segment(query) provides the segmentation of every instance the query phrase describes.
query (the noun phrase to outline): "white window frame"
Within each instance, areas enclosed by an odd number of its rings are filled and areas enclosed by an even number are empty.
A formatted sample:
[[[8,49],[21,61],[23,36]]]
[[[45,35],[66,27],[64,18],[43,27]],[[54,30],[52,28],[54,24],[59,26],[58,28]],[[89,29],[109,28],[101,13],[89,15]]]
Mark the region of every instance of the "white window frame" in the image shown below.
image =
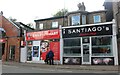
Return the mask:
[[[43,29],[43,23],[40,23],[39,25],[39,29]]]
[[[52,28],[58,28],[58,23],[59,22],[56,21],[52,22]]]
[[[79,18],[79,26],[80,24],[80,15],[75,15],[71,16],[71,25],[73,26],[78,25],[73,23],[73,18],[74,16],[78,16]]]
[[[94,23],[98,23],[101,22],[101,16],[99,15],[95,15],[93,16],[94,22]],[[96,22],[96,17],[98,17],[98,20]]]
[[[86,24],[86,15],[82,15],[82,25]]]

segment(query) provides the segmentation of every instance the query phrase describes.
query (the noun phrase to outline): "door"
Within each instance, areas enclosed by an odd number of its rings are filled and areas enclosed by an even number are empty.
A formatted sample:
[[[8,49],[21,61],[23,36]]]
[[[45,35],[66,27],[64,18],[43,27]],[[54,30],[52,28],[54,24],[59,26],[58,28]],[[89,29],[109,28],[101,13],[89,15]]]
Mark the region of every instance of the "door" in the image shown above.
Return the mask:
[[[82,46],[83,50],[82,52],[83,52],[82,64],[90,64],[91,63],[90,60],[90,44],[84,44],[82,45],[83,47]]]
[[[15,57],[15,46],[13,45],[14,46],[10,46],[9,59],[10,60],[14,61]]]

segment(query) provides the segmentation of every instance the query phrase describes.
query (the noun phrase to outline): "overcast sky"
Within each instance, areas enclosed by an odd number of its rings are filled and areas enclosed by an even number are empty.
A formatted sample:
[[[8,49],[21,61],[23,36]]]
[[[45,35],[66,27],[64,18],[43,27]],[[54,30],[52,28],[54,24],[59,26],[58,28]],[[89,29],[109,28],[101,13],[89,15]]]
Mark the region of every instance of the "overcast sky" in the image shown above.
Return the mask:
[[[12,18],[16,18],[18,22],[19,21],[20,21],[24,23],[25,24],[30,23],[34,23],[34,20],[39,19],[48,18],[53,16],[53,14],[54,14],[61,9],[65,8],[69,10],[67,11],[74,11],[78,10],[77,4],[83,2],[84,2],[84,3],[86,7],[86,11],[91,11],[104,10],[103,4],[104,2],[104,0],[0,0],[0,11],[3,11],[3,15],[7,18],[12,17]]]

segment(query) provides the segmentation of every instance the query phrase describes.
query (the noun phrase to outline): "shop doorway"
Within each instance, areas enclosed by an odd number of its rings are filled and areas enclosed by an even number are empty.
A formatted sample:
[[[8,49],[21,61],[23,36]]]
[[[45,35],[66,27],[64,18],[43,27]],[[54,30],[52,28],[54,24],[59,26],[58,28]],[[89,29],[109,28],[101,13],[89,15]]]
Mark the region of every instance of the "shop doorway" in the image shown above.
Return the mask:
[[[83,54],[82,64],[90,64],[90,45],[88,44],[83,44],[83,52],[82,50]]]
[[[13,45],[11,46],[10,47],[9,56],[9,60],[14,61],[15,57],[15,46]]]
[[[91,53],[90,46],[90,41],[91,41],[90,37],[83,37],[82,40],[82,64],[91,64],[91,55],[90,57]]]

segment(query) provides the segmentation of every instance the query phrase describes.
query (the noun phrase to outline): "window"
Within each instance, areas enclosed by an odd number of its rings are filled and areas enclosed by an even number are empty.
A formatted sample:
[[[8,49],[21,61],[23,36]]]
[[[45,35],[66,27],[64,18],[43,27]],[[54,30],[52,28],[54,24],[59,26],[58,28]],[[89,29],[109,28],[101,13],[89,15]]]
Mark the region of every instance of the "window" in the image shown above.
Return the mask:
[[[95,17],[94,15],[94,23],[98,23],[101,22],[101,18],[100,15],[96,15]]]
[[[72,16],[71,21],[72,21],[72,25],[80,25],[80,16],[78,15],[74,15],[76,16]]]
[[[81,54],[81,48],[80,44],[81,46],[80,38],[76,39],[78,38],[74,39],[64,39],[64,52],[63,50],[64,54],[63,52],[64,56],[80,56]]]
[[[39,29],[39,23],[36,23],[36,29]]]
[[[58,22],[52,22],[52,28],[58,28]]]
[[[86,24],[86,15],[82,15],[82,25]]]
[[[39,25],[39,29],[43,29],[43,23],[40,23]]]
[[[113,55],[112,46],[112,37],[92,37],[92,55],[95,56],[109,56]]]

